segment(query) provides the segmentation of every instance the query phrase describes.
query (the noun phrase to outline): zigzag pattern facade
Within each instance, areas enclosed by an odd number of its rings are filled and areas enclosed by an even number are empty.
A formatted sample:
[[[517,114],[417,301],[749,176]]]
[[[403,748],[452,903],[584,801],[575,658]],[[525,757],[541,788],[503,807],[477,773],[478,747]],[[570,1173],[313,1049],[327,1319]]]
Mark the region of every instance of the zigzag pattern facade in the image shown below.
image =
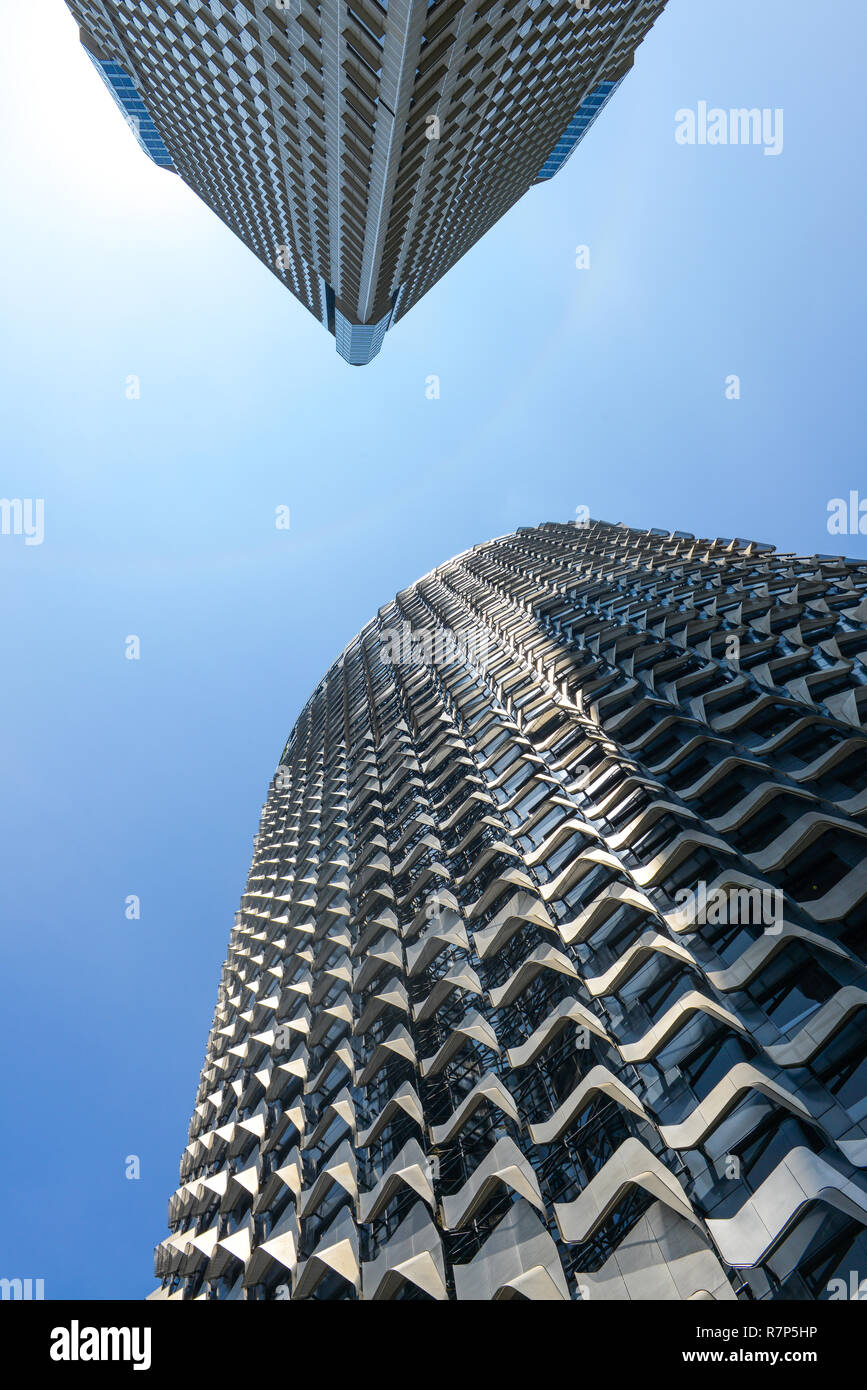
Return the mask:
[[[228,953],[167,1237],[156,1249],[157,1297],[196,1299],[821,1298],[834,1275],[867,1259],[867,793],[867,562],[776,554],[770,546],[597,524],[545,524],[473,548],[397,595],[340,655],[300,715],[272,782]]]

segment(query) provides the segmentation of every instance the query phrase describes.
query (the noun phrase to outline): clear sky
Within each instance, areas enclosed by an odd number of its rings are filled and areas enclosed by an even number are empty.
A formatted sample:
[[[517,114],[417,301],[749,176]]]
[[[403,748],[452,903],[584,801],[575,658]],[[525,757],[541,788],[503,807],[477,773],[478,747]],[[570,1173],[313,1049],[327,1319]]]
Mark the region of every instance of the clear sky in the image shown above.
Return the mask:
[[[827,501],[867,487],[863,438],[867,105],[863,93],[867,9],[862,0],[671,0],[622,87],[568,165],[549,185],[533,189],[394,330],[371,367],[349,368],[325,331],[181,182],[142,155],[86,57],[62,0],[1,0],[2,315],[3,497],[45,499],[44,543],[0,535],[3,674],[0,940],[5,1216],[0,1228],[0,1276],[45,1278],[46,1297],[137,1298],[153,1289],[152,1246],[163,1237],[227,944],[268,782],[295,717],[332,658],[394,592],[473,543],[588,506],[594,518],[770,541],[784,549],[867,554],[867,536],[829,537]],[[701,103],[784,110],[784,149],[677,144],[675,112]],[[291,529],[275,529],[275,507],[291,507]],[[141,660],[124,659],[127,636],[140,637]],[[129,894],[141,897],[141,920],[124,917]],[[126,1156],[140,1157],[141,1179],[125,1178]],[[741,399],[725,399],[729,375],[741,377]],[[577,245],[590,247],[590,269],[575,268]],[[440,377],[440,399],[425,397],[428,376]],[[126,399],[129,376],[140,378],[140,400]]]

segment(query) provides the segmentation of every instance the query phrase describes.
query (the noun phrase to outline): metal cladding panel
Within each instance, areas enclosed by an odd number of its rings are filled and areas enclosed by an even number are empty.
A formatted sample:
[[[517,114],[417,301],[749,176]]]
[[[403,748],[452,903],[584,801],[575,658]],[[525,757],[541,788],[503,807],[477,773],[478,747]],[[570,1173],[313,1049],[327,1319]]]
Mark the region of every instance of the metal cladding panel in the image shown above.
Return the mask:
[[[229,948],[166,1239],[156,1248],[157,1297],[276,1299],[472,1299],[817,1298],[864,1260],[867,1213],[867,905],[865,769],[867,562],[776,553],[769,545],[591,522],[530,527],[466,551],[397,595],[338,657],[300,714],[271,783]]]

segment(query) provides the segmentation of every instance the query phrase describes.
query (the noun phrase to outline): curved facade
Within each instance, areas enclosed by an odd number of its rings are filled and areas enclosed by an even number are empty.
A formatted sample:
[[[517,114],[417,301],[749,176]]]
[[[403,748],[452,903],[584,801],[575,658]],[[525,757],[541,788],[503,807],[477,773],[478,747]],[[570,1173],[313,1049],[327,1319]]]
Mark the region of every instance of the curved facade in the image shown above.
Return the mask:
[[[642,1299],[825,1298],[867,1263],[867,849],[865,770],[867,561],[776,554],[771,546],[595,523],[542,525],[474,547],[395,597],[343,652],[309,699],[284,749],[262,816],[250,877],[235,921],[167,1237],[156,1250],[157,1297],[277,1299]]]

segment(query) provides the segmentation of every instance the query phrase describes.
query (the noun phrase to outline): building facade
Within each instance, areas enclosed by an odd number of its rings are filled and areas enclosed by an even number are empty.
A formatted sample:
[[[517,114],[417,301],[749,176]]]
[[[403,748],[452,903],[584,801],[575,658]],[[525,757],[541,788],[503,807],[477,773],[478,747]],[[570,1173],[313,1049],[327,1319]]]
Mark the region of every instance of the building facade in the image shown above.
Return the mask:
[[[149,0],[66,0],[81,29],[82,42],[145,149],[161,166],[176,171],[335,337],[338,351],[352,364],[364,365],[379,351],[386,331],[534,184],[549,179],[571,154],[632,64],[636,49],[664,7],[665,0],[389,0],[237,0],[177,0],[169,6]]]
[[[867,1268],[867,736],[867,561],[779,554],[765,544],[595,523],[541,525],[474,547],[395,596],[347,647],[311,695],[285,747],[263,811],[250,876],[235,920],[167,1236],[156,1249],[157,1297],[255,1299],[809,1299],[850,1296]]]

